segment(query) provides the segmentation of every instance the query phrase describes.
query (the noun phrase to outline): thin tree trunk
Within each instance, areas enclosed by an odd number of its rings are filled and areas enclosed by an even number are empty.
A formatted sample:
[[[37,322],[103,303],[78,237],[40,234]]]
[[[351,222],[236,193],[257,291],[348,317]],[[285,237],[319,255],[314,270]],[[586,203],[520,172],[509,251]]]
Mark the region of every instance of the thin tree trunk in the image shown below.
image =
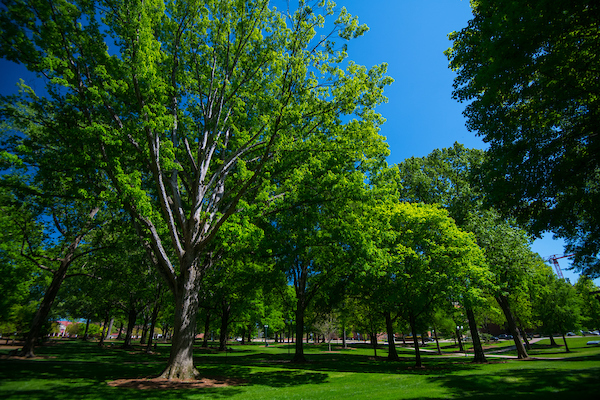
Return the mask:
[[[567,353],[571,351],[570,350],[568,346],[566,338],[564,333],[562,333],[562,337],[564,342],[566,351]]]
[[[550,345],[553,347],[557,347],[558,345],[555,340],[552,333],[549,334],[550,341]]]
[[[486,358],[482,346],[473,310],[469,307],[467,307],[466,310],[467,317],[473,342],[474,356],[474,363],[486,363]]]
[[[128,312],[128,318],[127,329],[126,331],[124,345],[123,343],[122,348],[130,348],[131,346],[133,331],[137,317],[137,310],[136,310],[132,308]]]
[[[395,344],[395,337],[393,328],[393,324],[390,312],[385,312],[386,327],[388,338],[388,360],[393,361],[398,361],[399,359],[396,349]]]
[[[519,359],[523,359],[528,358],[527,352],[523,344],[520,332],[516,324],[514,316],[511,309],[508,301],[508,297],[500,295],[496,298],[499,304],[502,309],[508,324],[510,330],[514,340]]]
[[[109,321],[109,313],[107,312],[105,312],[105,317],[103,323],[103,328],[102,333],[99,340],[98,345],[98,346],[103,348]]]
[[[436,343],[437,349],[437,354],[440,355],[442,354],[441,348],[439,342],[437,331],[436,327],[434,325],[434,335]]]
[[[346,328],[344,324],[343,331],[343,339],[342,337],[343,347],[345,349],[347,349],[346,334],[347,336],[346,332]]]
[[[122,340],[122,336],[124,323],[121,321],[120,320],[120,324],[119,331],[117,336],[117,340]]]
[[[154,336],[154,332],[158,315],[160,309],[161,297],[161,290],[162,288],[159,284],[158,288],[157,299],[154,305],[151,318],[150,333],[149,331],[148,343],[146,349],[147,353],[151,352]]]
[[[252,328],[251,325],[248,325],[248,335],[247,339],[248,343],[251,343]]]
[[[373,348],[374,352],[374,357],[377,358],[377,333],[375,332],[371,332],[370,335],[371,340],[371,344]]]
[[[417,335],[416,326],[416,320],[412,312],[409,315],[409,321],[413,337],[413,341],[415,350],[415,367],[418,368],[422,368],[421,356],[420,355],[419,343]]]
[[[231,308],[230,304],[226,302],[222,303],[221,325],[219,343],[219,351],[226,351],[227,333],[228,327]]]
[[[210,317],[211,317],[210,313],[210,309],[206,309],[206,314],[204,324],[204,334],[202,346],[204,348],[208,348],[208,339],[210,331]]]
[[[90,323],[90,318],[87,318],[86,323],[85,331],[84,333],[83,340],[86,341],[88,340],[89,327]]]
[[[462,342],[461,333],[458,328],[457,328],[455,332],[459,347],[459,350],[460,352],[464,352],[464,350]]]

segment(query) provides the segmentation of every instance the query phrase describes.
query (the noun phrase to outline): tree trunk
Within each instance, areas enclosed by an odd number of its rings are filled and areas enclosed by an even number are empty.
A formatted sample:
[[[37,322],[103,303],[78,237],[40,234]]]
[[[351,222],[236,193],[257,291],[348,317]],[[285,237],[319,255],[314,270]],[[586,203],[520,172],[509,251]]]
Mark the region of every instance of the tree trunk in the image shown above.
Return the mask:
[[[399,359],[396,349],[395,344],[395,337],[393,328],[393,324],[390,312],[385,312],[385,317],[387,334],[388,338],[388,360],[393,361],[398,361]]]
[[[557,347],[558,345],[555,340],[552,333],[549,334],[550,341],[550,345],[553,347]]]
[[[418,340],[416,328],[416,320],[412,312],[409,315],[409,321],[413,337],[413,341],[415,350],[415,367],[418,368],[422,368],[422,365]]]
[[[87,227],[82,234],[77,235],[69,245],[66,252],[65,257],[61,259],[59,267],[53,274],[52,280],[33,319],[29,332],[25,340],[24,345],[21,351],[21,356],[30,357],[35,357],[34,350],[36,342],[40,336],[42,328],[47,319],[54,301],[62,283],[66,277],[67,270],[74,259],[76,250],[87,232]],[[92,220],[99,210],[99,208],[93,208],[88,216]]]
[[[346,333],[346,328],[344,324],[343,331],[343,339],[342,337],[343,347],[345,349],[347,349],[347,345],[346,338],[347,334]]]
[[[231,305],[226,302],[222,303],[221,325],[220,330],[219,347],[219,351],[226,351],[227,333],[228,327],[230,314],[231,310]]]
[[[88,340],[88,335],[90,322],[90,318],[87,318],[86,323],[85,331],[84,333],[83,340],[86,341]]]
[[[520,332],[516,324],[515,319],[510,307],[507,296],[503,296],[501,295],[496,298],[499,304],[502,309],[506,319],[513,338],[518,355],[518,359],[523,359],[528,358],[527,352],[523,344]]]
[[[523,332],[523,337],[522,335],[524,342],[525,346],[527,350],[528,351],[532,350],[528,339],[527,334],[523,328],[522,326],[521,328],[521,332]]]
[[[248,335],[247,339],[248,343],[251,343],[252,328],[251,325],[248,325]]]
[[[482,346],[474,314],[473,309],[467,306],[466,311],[467,317],[473,342],[474,356],[474,363],[486,363],[486,358]]]
[[[105,340],[109,339],[111,334],[114,322],[114,318],[113,316],[110,320],[110,321],[107,332],[105,338]]]
[[[34,317],[28,334],[25,340],[24,345],[21,351],[21,356],[28,357],[35,357],[34,350],[35,345],[41,333],[42,327],[47,320],[53,303],[62,283],[65,279],[67,270],[71,262],[64,261],[59,268],[53,275],[51,283],[46,292]]]
[[[99,347],[103,347],[106,335],[106,331],[108,327],[109,319],[109,313],[107,312],[106,311],[105,316],[103,323],[103,328],[98,344]]]
[[[198,273],[197,268],[191,266],[187,268],[181,268],[187,273],[178,278],[176,292],[174,293],[175,303],[174,330],[169,360],[166,368],[163,372],[160,377],[168,379],[177,379],[188,380],[198,378],[199,372],[195,369],[193,361],[193,348],[197,314],[199,305]]]
[[[210,331],[210,317],[211,317],[210,313],[210,309],[206,309],[206,314],[204,324],[204,334],[202,346],[204,348],[208,348],[208,339]]]
[[[122,340],[124,338],[122,337],[124,324],[122,321],[119,321],[120,323],[118,334],[116,339],[118,340]]]
[[[370,332],[370,334],[371,344],[374,350],[374,356],[376,359],[377,355],[377,333],[375,332]]]
[[[437,354],[440,355],[442,354],[441,348],[439,342],[438,335],[436,327],[434,327],[434,335],[436,343],[437,349]]]
[[[149,328],[148,324],[149,322],[150,317],[147,313],[147,309],[143,316],[142,334],[140,340],[140,344],[142,345],[146,344],[147,336]]]
[[[149,332],[148,343],[146,349],[147,354],[152,350],[152,346],[154,337],[154,332],[158,315],[160,309],[161,295],[161,286],[158,287],[157,299],[154,305],[151,318],[151,323]]]
[[[297,303],[296,316],[296,336],[298,339],[295,344],[295,352],[292,362],[297,363],[305,363],[306,359],[304,355],[302,336],[303,338],[304,316],[304,307],[303,302],[299,299]],[[307,334],[307,344],[308,342],[308,332]]]
[[[137,317],[137,310],[136,310],[132,308],[128,312],[128,320],[124,343],[122,347],[123,348],[130,348],[131,346],[133,331]]]
[[[461,333],[457,327],[456,332],[456,336],[458,343],[460,352],[464,352],[464,348],[463,347]]]
[[[568,347],[567,341],[564,333],[562,333],[562,337],[565,345],[566,352],[570,352],[569,348]]]

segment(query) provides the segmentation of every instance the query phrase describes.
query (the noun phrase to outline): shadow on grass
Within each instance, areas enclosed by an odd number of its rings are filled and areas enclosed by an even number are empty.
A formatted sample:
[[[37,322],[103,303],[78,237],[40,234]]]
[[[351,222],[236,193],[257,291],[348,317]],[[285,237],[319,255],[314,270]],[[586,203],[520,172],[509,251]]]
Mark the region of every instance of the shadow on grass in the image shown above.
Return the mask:
[[[497,399],[541,399],[545,400],[554,399],[597,399],[600,382],[600,367],[582,370],[574,369],[569,371],[550,369],[526,369],[498,371],[492,374],[476,374],[457,377],[453,376],[437,376],[429,379],[439,385],[446,387],[451,393],[453,398],[470,399],[474,398]]]

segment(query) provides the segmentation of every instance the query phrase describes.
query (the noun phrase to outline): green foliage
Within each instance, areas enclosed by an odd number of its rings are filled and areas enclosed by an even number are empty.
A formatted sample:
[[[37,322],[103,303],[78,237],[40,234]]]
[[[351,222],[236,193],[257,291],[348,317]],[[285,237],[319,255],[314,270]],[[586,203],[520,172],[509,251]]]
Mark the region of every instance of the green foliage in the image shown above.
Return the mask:
[[[456,72],[454,98],[470,103],[465,107],[468,128],[475,131],[491,145],[483,169],[491,202],[504,212],[517,216],[521,222],[526,222],[532,233],[551,231],[567,240],[567,251],[576,253],[575,266],[591,274],[599,271],[598,251],[600,190],[598,184],[600,165],[596,156],[598,145],[598,94],[600,86],[597,77],[600,30],[596,22],[600,17],[600,8],[596,1],[571,2],[534,0],[517,2],[510,0],[483,0],[472,2],[474,16],[465,29],[449,34],[454,46],[446,52],[451,66]]]
[[[536,294],[537,307],[536,308],[537,316],[542,323],[540,330],[547,334],[558,333],[564,335],[569,331],[573,331],[580,328],[581,316],[581,298],[574,287],[570,283],[558,278],[551,271],[546,276],[542,286]]]

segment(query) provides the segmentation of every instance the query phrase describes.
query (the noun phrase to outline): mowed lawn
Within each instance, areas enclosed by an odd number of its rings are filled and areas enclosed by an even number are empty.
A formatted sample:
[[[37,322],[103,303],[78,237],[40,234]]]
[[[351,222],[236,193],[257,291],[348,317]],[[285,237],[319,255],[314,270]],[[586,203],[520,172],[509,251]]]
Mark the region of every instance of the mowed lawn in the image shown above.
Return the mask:
[[[39,357],[31,360],[7,358],[8,349],[0,347],[0,398],[32,400],[37,399],[230,399],[508,399],[600,399],[600,347],[585,345],[589,338],[569,338],[571,353],[564,353],[564,348],[549,348],[544,340],[536,343],[530,354],[537,359],[523,361],[507,358],[490,358],[487,364],[473,364],[464,354],[452,353],[453,347],[446,347],[442,357],[430,352],[423,354],[424,369],[414,369],[414,350],[399,347],[401,362],[387,362],[385,346],[378,349],[376,358],[368,345],[354,345],[345,351],[336,345],[330,353],[325,345],[306,345],[306,354],[309,362],[305,364],[290,364],[293,348],[285,344],[273,345],[255,344],[243,346],[232,343],[228,352],[196,348],[196,363],[204,377],[220,380],[224,378],[236,379],[237,385],[194,389],[140,389],[109,386],[109,382],[119,379],[146,378],[158,375],[166,364],[169,346],[161,343],[154,354],[146,354],[139,348],[123,351],[116,342],[102,349],[92,342],[72,341],[52,342],[36,351]],[[434,349],[435,345],[429,344],[426,349]]]

